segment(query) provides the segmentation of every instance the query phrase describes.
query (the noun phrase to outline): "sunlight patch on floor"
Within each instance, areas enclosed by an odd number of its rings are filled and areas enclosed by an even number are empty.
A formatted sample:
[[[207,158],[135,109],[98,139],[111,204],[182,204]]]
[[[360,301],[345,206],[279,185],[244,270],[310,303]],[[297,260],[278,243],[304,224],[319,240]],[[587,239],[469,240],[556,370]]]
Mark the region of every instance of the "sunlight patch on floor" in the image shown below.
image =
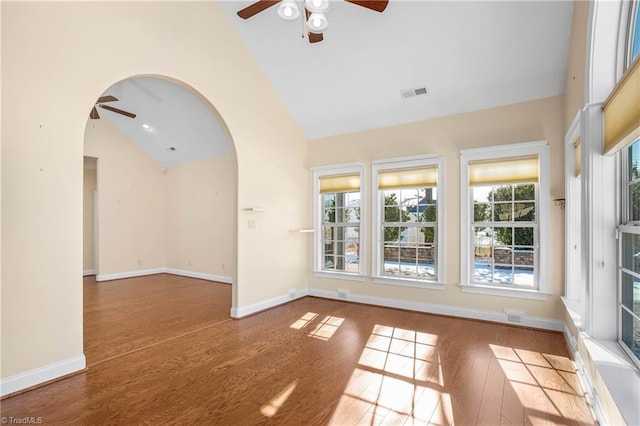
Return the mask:
[[[297,329],[301,329],[305,327],[312,321],[319,316],[318,315],[318,314],[311,312],[307,312],[307,313],[303,315],[300,319],[296,320],[293,324],[290,325],[290,328]]]
[[[444,390],[441,363],[436,347],[438,337],[434,335],[400,328],[376,325],[373,330],[361,354],[358,367],[353,372],[331,420],[331,424],[422,424],[431,421],[437,424],[453,424],[453,415],[450,396]]]
[[[315,327],[308,335],[315,338],[323,340],[329,340],[334,334],[338,329],[343,322],[344,322],[344,318],[337,317],[333,316],[325,316],[321,322],[315,326]]]
[[[279,409],[287,400],[296,387],[298,382],[296,379],[295,381],[290,384],[279,394],[268,403],[261,407],[260,412],[266,417],[271,417],[275,415]]]
[[[536,423],[541,419],[563,421],[593,422],[593,416],[589,411],[586,398],[579,382],[573,362],[569,358],[497,345],[489,345],[504,373],[505,378],[519,399],[530,421]]]

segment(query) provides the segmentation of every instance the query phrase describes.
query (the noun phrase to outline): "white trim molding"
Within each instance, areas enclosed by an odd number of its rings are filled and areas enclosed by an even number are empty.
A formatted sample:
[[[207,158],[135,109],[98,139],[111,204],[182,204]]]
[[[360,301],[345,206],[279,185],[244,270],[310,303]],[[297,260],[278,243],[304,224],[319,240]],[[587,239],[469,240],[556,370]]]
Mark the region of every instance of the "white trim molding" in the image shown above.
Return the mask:
[[[90,269],[88,270],[83,270],[83,276],[87,276],[96,275],[97,271],[94,269]]]
[[[538,300],[547,300],[551,293],[542,292],[535,290],[530,290],[518,288],[505,288],[487,285],[487,286],[475,284],[473,285],[460,284],[461,291],[467,293],[472,293],[515,298]]]
[[[129,278],[151,275],[160,274],[164,273],[188,277],[230,284],[232,283],[232,277],[226,276],[222,276],[178,269],[162,267],[151,269],[108,274],[96,275],[96,281],[106,281]]]
[[[61,361],[37,368],[5,378],[0,381],[0,395],[5,396],[43,383],[74,373],[86,369],[86,357],[82,354]]]
[[[532,316],[521,315],[521,322],[515,322],[507,320],[508,312],[500,312],[490,311],[446,305],[417,302],[356,294],[350,293],[344,294],[340,294],[336,291],[310,289],[306,292],[310,296],[373,305],[448,316],[488,321],[555,331],[564,331],[565,327],[564,322],[554,319]]]
[[[105,281],[121,279],[137,277],[158,274],[165,273],[166,268],[158,268],[143,270],[132,271],[116,273],[108,274],[102,274],[96,275],[96,281]]]
[[[282,295],[246,306],[238,307],[231,307],[230,316],[237,319],[270,309],[297,299],[307,296],[309,292],[305,289],[289,289],[287,295]]]
[[[164,268],[166,273],[176,275],[194,278],[223,283],[232,284],[232,277],[228,276],[223,276],[190,271],[171,268]]]

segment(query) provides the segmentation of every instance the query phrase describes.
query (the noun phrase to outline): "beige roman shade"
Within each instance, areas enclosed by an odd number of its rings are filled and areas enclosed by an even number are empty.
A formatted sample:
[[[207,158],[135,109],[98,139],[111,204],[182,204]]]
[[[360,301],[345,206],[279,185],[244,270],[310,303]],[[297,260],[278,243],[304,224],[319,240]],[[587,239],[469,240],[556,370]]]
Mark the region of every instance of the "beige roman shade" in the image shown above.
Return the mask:
[[[347,192],[360,191],[360,174],[346,174],[344,175],[340,175],[324,176],[319,178],[320,186],[320,193],[322,194],[326,193]]]
[[[468,170],[469,178],[469,185],[475,185],[505,184],[514,183],[529,183],[538,182],[539,172],[539,159],[537,155],[533,156],[512,158],[485,160],[475,161],[470,162]]]
[[[581,175],[581,143],[580,139],[577,139],[574,144],[575,166],[575,176],[577,177]]]
[[[640,136],[640,57],[638,57],[625,73],[607,100],[604,105],[604,153],[612,153],[633,141]]]
[[[378,189],[396,189],[422,187],[432,187],[437,186],[437,182],[438,170],[436,166],[427,166],[429,167],[411,168],[407,169],[387,170],[379,171],[378,176]]]

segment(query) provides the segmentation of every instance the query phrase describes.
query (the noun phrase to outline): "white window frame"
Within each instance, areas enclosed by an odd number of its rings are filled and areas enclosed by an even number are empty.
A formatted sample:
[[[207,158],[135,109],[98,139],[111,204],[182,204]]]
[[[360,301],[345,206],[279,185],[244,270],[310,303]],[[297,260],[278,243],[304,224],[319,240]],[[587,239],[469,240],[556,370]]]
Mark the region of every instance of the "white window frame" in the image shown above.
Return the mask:
[[[348,163],[344,164],[316,167],[311,169],[313,173],[313,210],[314,232],[314,272],[315,276],[325,278],[333,278],[358,281],[364,281],[365,277],[367,252],[366,251],[366,234],[365,230],[367,225],[366,212],[366,200],[365,195],[366,181],[365,166],[361,163]],[[320,178],[327,176],[345,175],[344,174],[360,174],[360,208],[359,257],[358,261],[359,269],[357,273],[345,271],[333,271],[323,270],[323,237],[322,228],[323,210],[322,195],[320,192]]]
[[[549,268],[549,234],[550,184],[549,147],[546,141],[537,141],[522,143],[461,150],[460,164],[461,186],[460,214],[461,222],[461,277],[460,288],[464,292],[493,295],[528,299],[547,300],[551,292],[551,288]],[[473,186],[469,185],[468,167],[470,162],[484,160],[495,160],[511,158],[537,155],[539,159],[539,179],[537,193],[537,242],[536,246],[538,263],[534,267],[534,276],[536,280],[536,288],[512,288],[501,285],[493,285],[489,283],[478,284],[473,282],[474,250],[472,227],[473,209]]]
[[[637,367],[640,367],[640,359],[626,344],[622,339],[622,321],[623,311],[627,310],[633,317],[637,316],[622,304],[622,278],[624,273],[637,278],[639,274],[623,267],[623,234],[636,235],[640,235],[640,221],[632,221],[630,215],[630,207],[629,188],[631,183],[629,180],[628,159],[628,149],[635,143],[640,143],[640,139],[636,139],[619,151],[618,159],[620,166],[620,186],[618,190],[619,198],[620,223],[617,229],[616,235],[618,239],[618,261],[617,265],[618,269],[617,280],[617,340],[619,345],[627,354]],[[637,183],[638,179],[633,182]]]
[[[445,214],[444,210],[445,198],[444,158],[434,155],[424,155],[420,156],[404,157],[372,161],[372,185],[373,197],[372,220],[373,227],[372,233],[375,243],[373,251],[373,282],[377,284],[385,284],[443,290],[445,281],[445,264],[444,260],[445,252],[444,248],[445,244],[444,231]],[[378,189],[378,175],[379,171],[421,167],[426,166],[437,166],[437,205],[436,209],[437,215],[436,228],[436,277],[435,281],[403,277],[391,277],[383,275],[384,262],[383,258],[384,254],[383,219],[384,219],[382,191]]]

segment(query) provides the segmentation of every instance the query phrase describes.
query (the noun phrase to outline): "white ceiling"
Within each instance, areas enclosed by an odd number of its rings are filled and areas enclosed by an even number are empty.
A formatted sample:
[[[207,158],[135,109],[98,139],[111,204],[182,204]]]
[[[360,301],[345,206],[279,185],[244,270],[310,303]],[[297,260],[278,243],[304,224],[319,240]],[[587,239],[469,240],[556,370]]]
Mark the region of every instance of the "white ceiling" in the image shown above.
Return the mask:
[[[169,167],[201,159],[225,155],[230,151],[225,133],[217,118],[208,106],[188,90],[177,84],[164,79],[151,77],[135,77],[118,82],[107,89],[103,95],[113,95],[119,100],[105,104],[138,115],[133,119],[98,107],[100,118],[109,120],[132,141],[143,149],[163,167]],[[169,147],[174,147],[176,151],[171,151]],[[142,124],[149,125],[147,130]]]
[[[333,0],[327,15],[329,23],[322,42],[313,44],[301,38],[301,22],[284,22],[277,15],[276,5],[247,20],[237,17],[236,12],[254,1],[220,1],[220,6],[306,136],[311,139],[443,116],[563,94],[572,17],[572,1],[562,1],[391,1],[382,14],[339,0]],[[402,100],[400,90],[427,86],[428,95]]]

